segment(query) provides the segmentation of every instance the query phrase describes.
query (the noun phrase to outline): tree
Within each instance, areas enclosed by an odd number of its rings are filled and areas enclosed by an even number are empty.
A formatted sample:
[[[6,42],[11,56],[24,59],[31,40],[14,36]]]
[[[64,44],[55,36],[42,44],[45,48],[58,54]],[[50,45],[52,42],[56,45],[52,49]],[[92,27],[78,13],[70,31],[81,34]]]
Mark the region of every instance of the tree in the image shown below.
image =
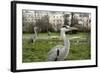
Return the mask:
[[[34,31],[33,27],[34,27],[32,23],[28,24],[28,33],[33,33]]]
[[[70,15],[69,14],[65,14],[64,17],[64,25],[69,25],[69,17]]]
[[[74,14],[75,13],[71,12],[71,26],[75,25],[74,24]]]
[[[43,16],[40,20],[39,18],[36,22],[36,26],[40,28],[41,30],[41,32],[47,32],[49,28],[49,24],[50,26],[49,21],[48,15]]]
[[[72,11],[71,16],[71,26],[79,25],[78,24],[79,18],[79,14],[73,13]]]

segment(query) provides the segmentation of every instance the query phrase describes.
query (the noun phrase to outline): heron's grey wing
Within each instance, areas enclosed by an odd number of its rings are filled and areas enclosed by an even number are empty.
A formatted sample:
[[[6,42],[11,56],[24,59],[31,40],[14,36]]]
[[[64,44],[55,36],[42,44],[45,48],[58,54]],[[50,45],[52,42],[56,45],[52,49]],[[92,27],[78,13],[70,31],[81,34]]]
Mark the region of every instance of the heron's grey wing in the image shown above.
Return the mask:
[[[48,56],[48,61],[54,61],[57,57],[57,49],[58,51],[62,46],[59,45],[58,47],[58,45],[56,46],[49,51]],[[59,52],[60,52],[61,51],[59,51]]]
[[[54,48],[50,50],[48,54],[48,61],[54,61],[57,56],[57,48]]]

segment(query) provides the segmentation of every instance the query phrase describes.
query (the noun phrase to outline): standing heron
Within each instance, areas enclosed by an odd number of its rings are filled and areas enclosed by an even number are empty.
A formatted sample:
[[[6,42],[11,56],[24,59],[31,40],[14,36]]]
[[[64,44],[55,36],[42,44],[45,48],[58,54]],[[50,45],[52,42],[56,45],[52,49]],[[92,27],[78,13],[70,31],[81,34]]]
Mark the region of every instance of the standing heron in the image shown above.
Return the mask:
[[[48,38],[49,40],[51,36],[51,32],[49,31],[48,31]]]
[[[70,42],[68,38],[66,38],[65,32],[67,32],[71,30],[70,27],[63,26],[60,30],[61,39],[64,41],[64,44],[55,46],[55,47],[50,50],[48,54],[48,59],[46,60],[51,61],[62,61],[66,58],[64,57],[67,57],[69,52],[70,46]]]
[[[37,39],[38,35],[37,34],[37,30],[38,28],[36,26],[34,27],[35,39]]]
[[[31,44],[29,43],[34,43],[36,41],[37,37],[37,27],[35,25],[34,29],[34,33],[29,39],[28,43]]]

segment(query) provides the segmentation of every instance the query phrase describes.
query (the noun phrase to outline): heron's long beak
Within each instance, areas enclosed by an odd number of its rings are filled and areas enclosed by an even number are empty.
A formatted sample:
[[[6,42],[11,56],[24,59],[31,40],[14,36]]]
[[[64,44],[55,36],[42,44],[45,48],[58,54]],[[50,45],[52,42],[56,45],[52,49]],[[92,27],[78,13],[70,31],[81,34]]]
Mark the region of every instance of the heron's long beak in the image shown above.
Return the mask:
[[[66,33],[68,31],[77,30],[77,28],[73,27],[67,27],[66,29]]]

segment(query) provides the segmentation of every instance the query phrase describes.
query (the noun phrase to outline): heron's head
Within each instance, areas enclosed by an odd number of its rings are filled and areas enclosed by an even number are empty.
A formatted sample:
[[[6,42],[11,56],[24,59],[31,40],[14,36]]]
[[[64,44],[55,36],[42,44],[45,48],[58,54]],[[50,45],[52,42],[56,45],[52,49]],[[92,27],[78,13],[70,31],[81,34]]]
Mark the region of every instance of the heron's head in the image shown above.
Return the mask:
[[[72,30],[70,26],[62,26],[61,31],[66,32],[71,31]]]

